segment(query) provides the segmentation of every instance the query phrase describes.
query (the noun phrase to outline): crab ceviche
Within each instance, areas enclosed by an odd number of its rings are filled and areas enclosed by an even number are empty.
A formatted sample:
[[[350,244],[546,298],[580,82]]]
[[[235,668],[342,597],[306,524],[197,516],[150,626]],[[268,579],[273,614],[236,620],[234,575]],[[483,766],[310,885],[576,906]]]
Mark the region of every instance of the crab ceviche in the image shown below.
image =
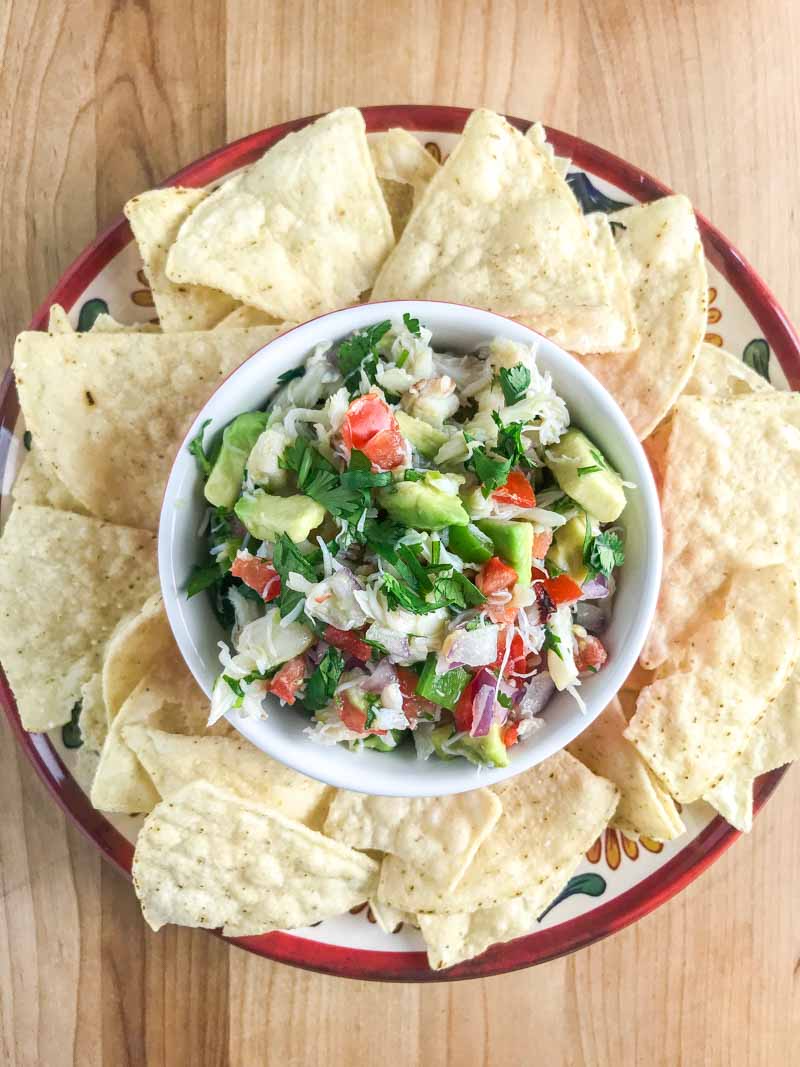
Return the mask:
[[[236,416],[207,452],[203,432],[189,445],[205,477],[207,560],[190,576],[188,596],[207,590],[231,640],[220,644],[221,671],[213,690],[211,722],[229,713],[266,716],[266,694],[306,710],[310,740],[387,752],[412,739],[419,757],[466,758],[477,764],[507,766],[510,748],[531,733],[554,690],[568,690],[580,704],[580,679],[601,669],[607,657],[601,635],[608,620],[616,570],[625,559],[621,531],[614,526],[626,504],[625,483],[586,434],[571,426],[567,407],[537,363],[535,349],[499,337],[470,355],[436,352],[428,329],[406,312],[401,321],[380,321],[336,345],[319,345],[301,366],[284,374],[268,407]]]

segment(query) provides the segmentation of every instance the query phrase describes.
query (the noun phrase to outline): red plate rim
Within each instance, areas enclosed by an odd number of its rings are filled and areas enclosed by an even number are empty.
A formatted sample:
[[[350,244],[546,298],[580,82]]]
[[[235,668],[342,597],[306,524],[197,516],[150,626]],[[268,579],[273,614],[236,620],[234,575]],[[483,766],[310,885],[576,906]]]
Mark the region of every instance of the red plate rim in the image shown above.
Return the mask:
[[[335,976],[384,981],[448,981],[492,976],[545,962],[594,943],[636,921],[671,898],[712,864],[741,834],[718,817],[672,859],[635,886],[584,915],[489,949],[481,956],[440,973],[431,971],[422,952],[379,951],[324,944],[283,932],[232,940],[233,944],[270,959]],[[0,671],[0,700],[18,742],[61,808],[119,871],[129,878],[133,847],[102,815],[94,810],[45,735],[24,732],[5,676]],[[745,258],[704,216],[697,214],[706,256],[731,285],[756,320],[793,389],[800,388],[800,340],[777,300]],[[558,153],[570,157],[577,166],[625,191],[636,200],[647,201],[672,193],[666,185],[612,153],[572,135],[547,126],[548,137]],[[71,264],[33,316],[29,329],[43,329],[52,302],[70,309],[89,283],[133,239],[127,220],[120,214]],[[217,150],[187,166],[162,183],[202,187],[251,162],[287,133],[301,128],[319,116],[309,116],[256,132]],[[460,133],[472,109],[424,105],[391,105],[361,108],[369,133],[396,127],[440,133]],[[10,370],[0,385],[0,430],[13,431],[20,409]],[[754,809],[758,813],[787,770],[783,767],[764,776],[755,784]],[[10,434],[0,432],[0,469],[6,463]],[[509,116],[509,121],[525,131],[531,122]]]

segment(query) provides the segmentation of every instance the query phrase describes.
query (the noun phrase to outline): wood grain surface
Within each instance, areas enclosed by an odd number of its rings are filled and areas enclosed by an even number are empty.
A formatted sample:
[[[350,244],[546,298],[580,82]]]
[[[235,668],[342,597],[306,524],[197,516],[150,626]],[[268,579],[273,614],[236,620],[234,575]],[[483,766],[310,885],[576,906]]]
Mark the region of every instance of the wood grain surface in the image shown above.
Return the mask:
[[[686,193],[752,259],[791,316],[800,320],[800,262],[796,210],[800,164],[800,5],[794,0],[423,0],[72,0],[0,0],[0,245],[2,368],[9,360],[13,338],[70,260],[120,209],[125,199],[224,142],[278,121],[340,105],[412,102],[487,106],[561,126],[627,157]],[[800,1029],[800,772],[791,772],[749,836],[671,904],[602,944],[537,969],[482,981],[433,986],[373,985],[319,976],[257,959],[198,930],[147,931],[130,888],[64,818],[16,748],[4,722],[0,731],[0,1063],[18,1065],[325,1065],[647,1065],[781,1065],[798,1062]]]

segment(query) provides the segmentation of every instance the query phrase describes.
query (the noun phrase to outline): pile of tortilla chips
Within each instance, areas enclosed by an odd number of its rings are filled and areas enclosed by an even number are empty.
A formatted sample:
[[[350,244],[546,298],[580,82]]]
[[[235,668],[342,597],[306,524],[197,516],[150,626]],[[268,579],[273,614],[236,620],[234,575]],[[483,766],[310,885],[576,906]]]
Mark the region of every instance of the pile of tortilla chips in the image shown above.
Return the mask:
[[[405,921],[420,927],[432,968],[445,968],[530,931],[608,823],[629,835],[669,841],[685,830],[676,804],[705,799],[738,828],[750,828],[754,778],[800,755],[800,594],[796,577],[800,553],[800,397],[779,392],[729,354],[702,343],[706,326],[706,265],[692,207],[682,195],[585,217],[565,180],[567,161],[556,158],[539,124],[523,135],[492,111],[475,111],[454,151],[441,167],[409,132],[397,128],[367,140],[360,112],[345,107],[284,138],[253,165],[212,189],[164,188],[143,193],[125,206],[152,291],[159,323],[129,326],[100,315],[89,333],[76,333],[63,309],[53,307],[47,332],[22,333],[13,362],[30,448],[14,489],[14,506],[0,542],[0,655],[26,730],[79,729],[84,750],[96,753],[91,800],[102,811],[147,814],[136,845],[133,876],[147,922],[219,928],[233,936],[306,926],[366,902],[387,932]],[[443,798],[397,799],[337,791],[271,761],[224,721],[207,729],[208,704],[177,653],[158,592],[154,543],[164,482],[185,429],[221,377],[293,322],[368,298],[437,298],[491,309],[525,322],[567,348],[612,392],[644,442],[662,496],[666,569],[657,616],[636,670],[611,705],[566,750],[498,787]]]

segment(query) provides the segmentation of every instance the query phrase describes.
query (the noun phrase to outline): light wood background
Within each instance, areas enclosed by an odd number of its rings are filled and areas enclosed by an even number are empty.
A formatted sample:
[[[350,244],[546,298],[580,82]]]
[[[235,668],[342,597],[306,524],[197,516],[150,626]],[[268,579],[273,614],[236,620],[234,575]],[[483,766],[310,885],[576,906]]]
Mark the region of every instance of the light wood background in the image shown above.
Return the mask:
[[[800,164],[800,5],[794,0],[481,0],[264,0],[38,0],[0,0],[0,330],[0,368],[9,360],[12,340],[63,269],[127,199],[203,153],[262,126],[339,105],[412,102],[489,106],[572,130],[632,160],[687,193],[756,264],[790,314],[800,319],[800,261],[796,213]],[[325,1065],[503,1065],[785,1065],[800,1058],[800,773],[791,773],[748,837],[670,905],[604,943],[534,970],[482,981],[433,986],[373,985],[318,976],[254,958],[200,931],[146,931],[130,888],[62,816],[16,749],[4,722],[0,735],[0,1063],[18,1065]]]

